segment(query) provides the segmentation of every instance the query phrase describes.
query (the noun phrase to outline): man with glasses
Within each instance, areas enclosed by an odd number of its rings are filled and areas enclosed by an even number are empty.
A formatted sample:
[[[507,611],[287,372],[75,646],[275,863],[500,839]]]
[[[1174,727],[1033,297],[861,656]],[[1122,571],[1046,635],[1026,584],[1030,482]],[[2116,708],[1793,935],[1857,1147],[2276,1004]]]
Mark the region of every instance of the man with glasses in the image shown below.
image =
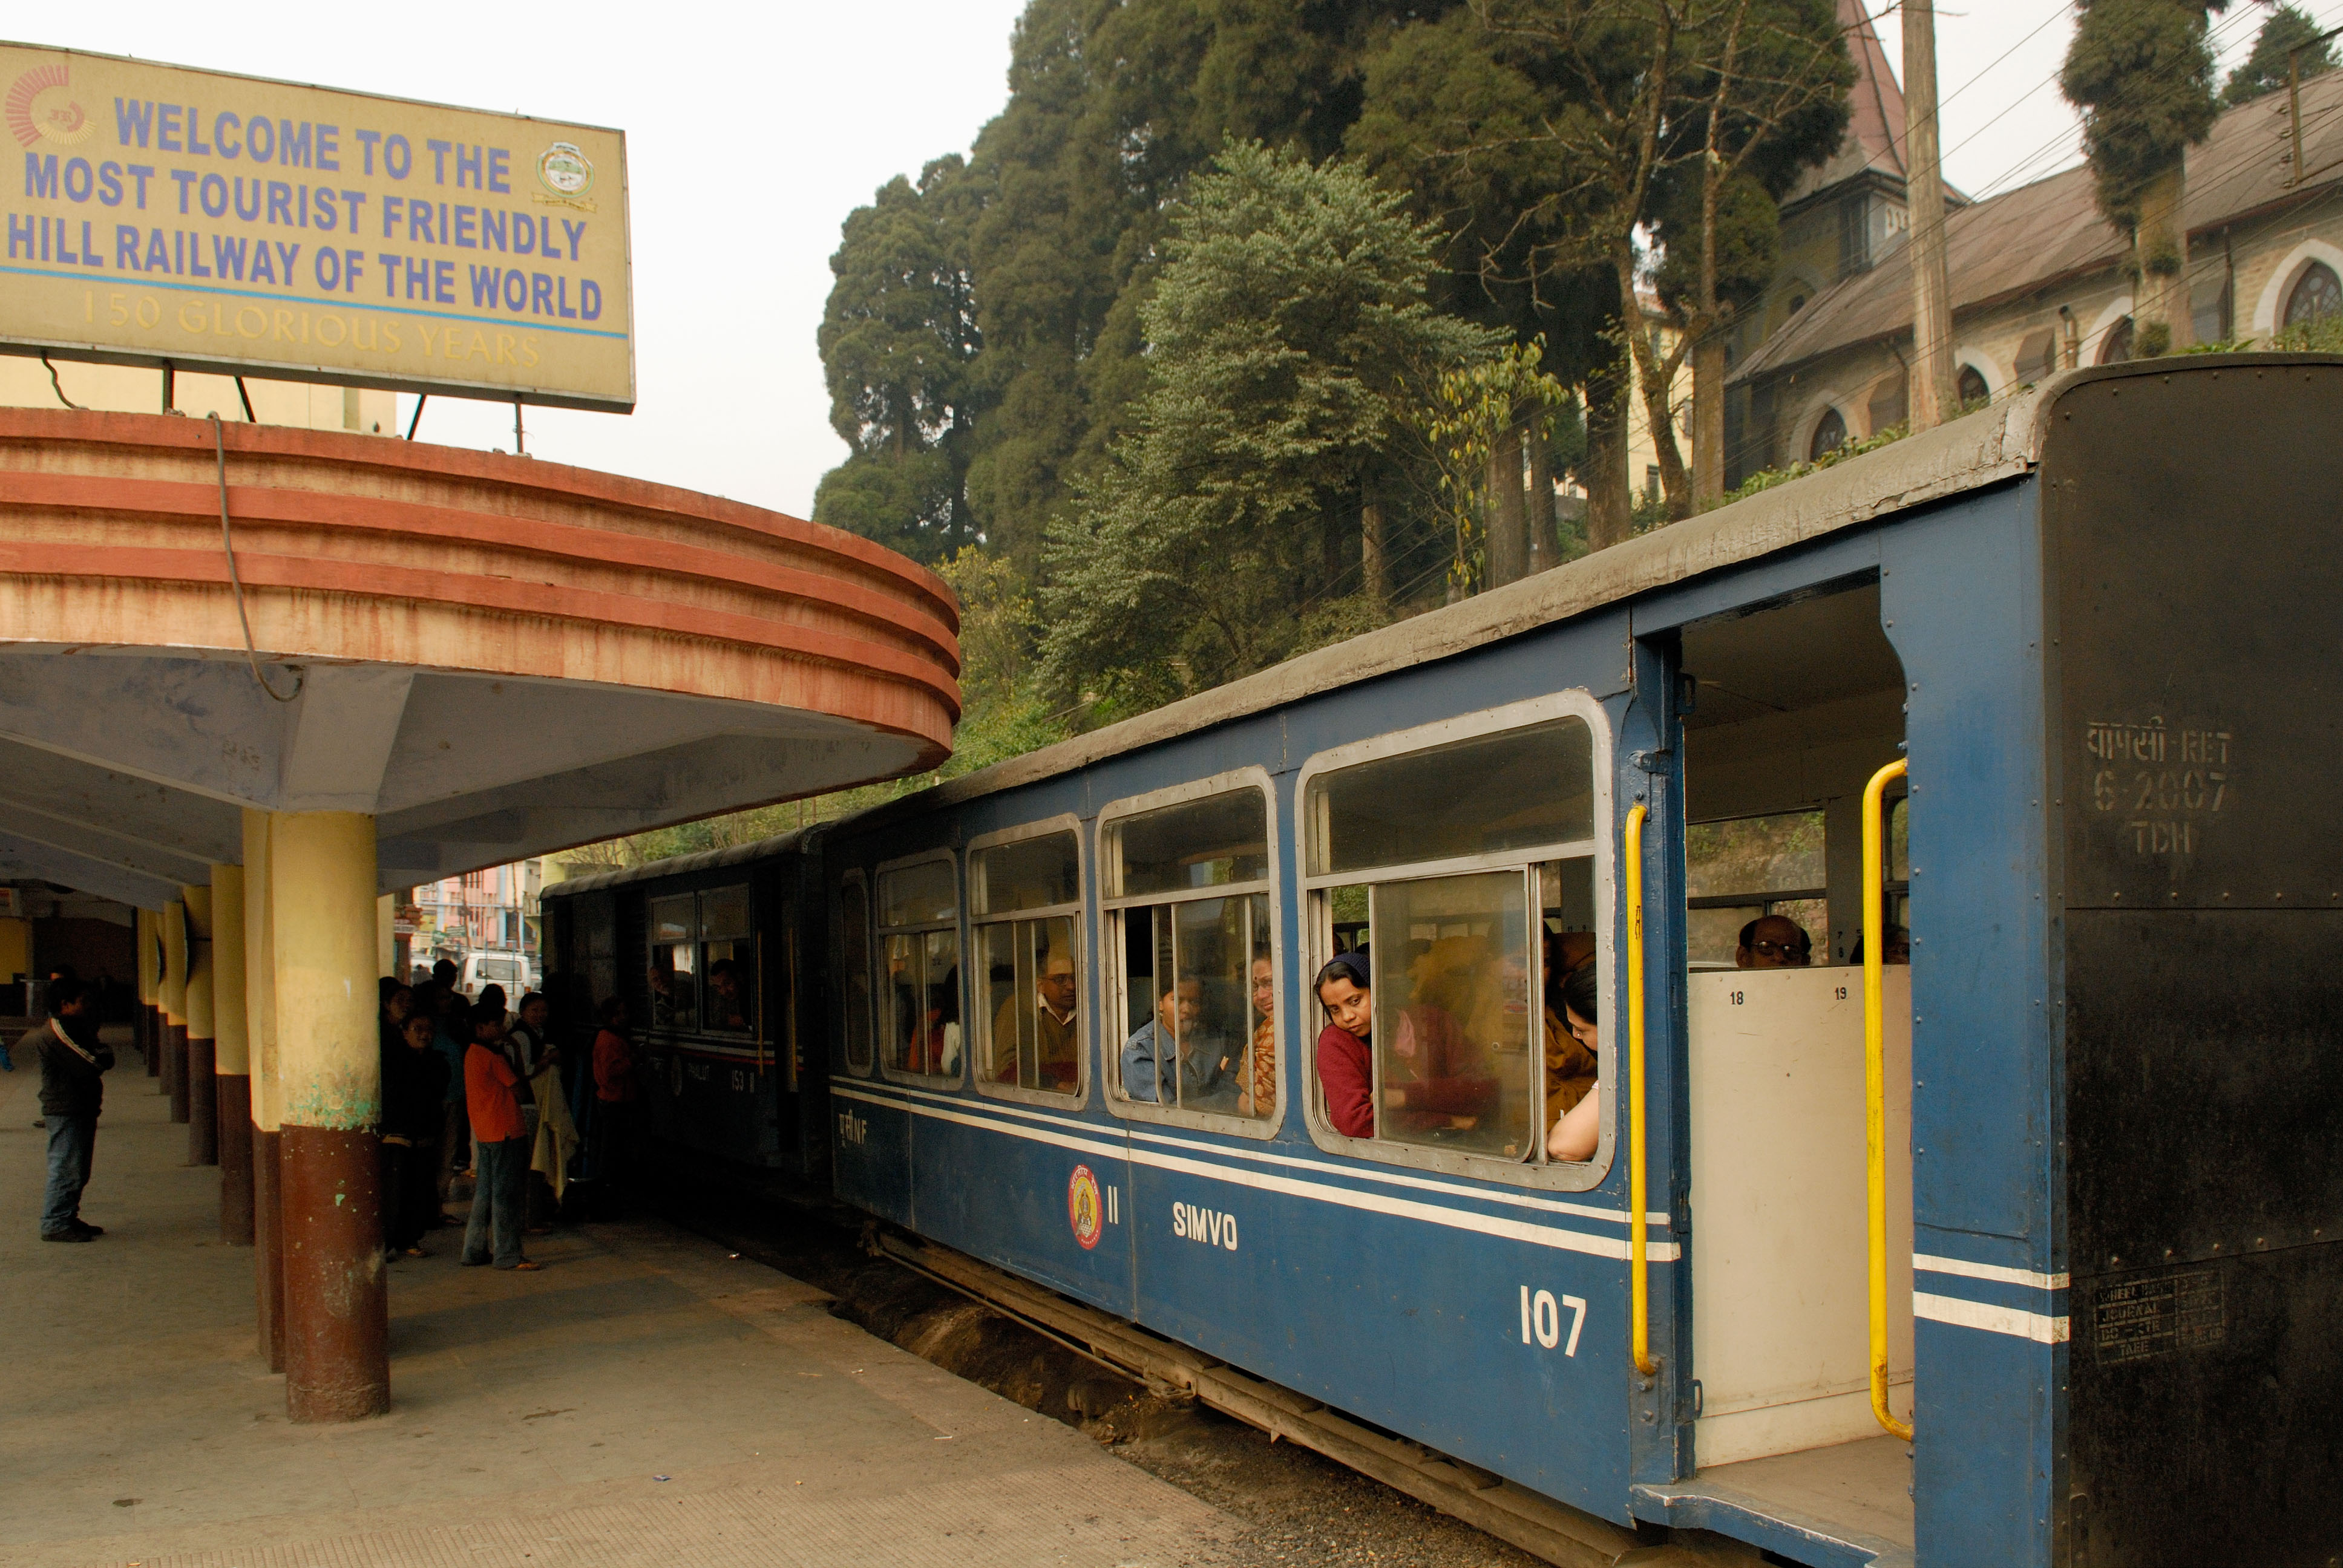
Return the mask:
[[[1735,967],[1742,970],[1761,970],[1809,967],[1811,963],[1811,938],[1802,927],[1784,915],[1765,915],[1743,926],[1735,953]]]

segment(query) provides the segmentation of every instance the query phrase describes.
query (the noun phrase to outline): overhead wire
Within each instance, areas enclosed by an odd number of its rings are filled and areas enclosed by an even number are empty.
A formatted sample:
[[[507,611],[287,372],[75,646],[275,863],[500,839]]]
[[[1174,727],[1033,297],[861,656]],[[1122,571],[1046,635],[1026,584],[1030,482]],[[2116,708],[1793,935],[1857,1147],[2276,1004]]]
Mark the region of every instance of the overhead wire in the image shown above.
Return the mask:
[[[214,432],[221,527],[227,569],[239,618],[249,666],[255,680],[267,696],[281,703],[289,703],[299,696],[305,680],[297,672],[294,689],[290,693],[279,693],[266,678],[259,662],[234,548],[225,463],[223,423],[216,410],[207,415]]]

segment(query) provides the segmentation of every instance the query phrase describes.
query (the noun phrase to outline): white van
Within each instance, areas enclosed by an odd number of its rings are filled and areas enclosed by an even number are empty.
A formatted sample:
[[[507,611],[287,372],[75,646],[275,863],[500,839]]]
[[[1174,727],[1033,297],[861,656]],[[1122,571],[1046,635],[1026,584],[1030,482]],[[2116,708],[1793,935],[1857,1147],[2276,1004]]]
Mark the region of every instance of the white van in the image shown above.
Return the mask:
[[[468,1001],[475,1001],[484,987],[494,982],[505,989],[508,1009],[516,1008],[523,995],[532,988],[531,964],[524,954],[512,951],[480,951],[468,954],[462,961],[458,980],[458,990]]]

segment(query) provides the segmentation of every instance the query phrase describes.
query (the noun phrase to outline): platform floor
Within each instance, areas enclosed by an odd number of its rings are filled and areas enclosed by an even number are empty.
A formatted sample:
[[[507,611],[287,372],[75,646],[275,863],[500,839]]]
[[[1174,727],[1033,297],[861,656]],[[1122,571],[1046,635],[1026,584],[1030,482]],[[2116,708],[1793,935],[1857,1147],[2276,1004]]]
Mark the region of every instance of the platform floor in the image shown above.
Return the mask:
[[[1156,1568],[1231,1563],[1236,1525],[1226,1514],[1113,1457],[1075,1431],[1029,1412],[828,1314],[820,1292],[695,1236],[653,1222],[594,1227],[535,1240],[541,1274],[458,1268],[452,1230],[434,1233],[435,1257],[396,1264],[391,1280],[392,1413],[335,1429],[287,1423],[281,1384],[254,1352],[251,1251],[218,1242],[216,1170],[185,1166],[186,1136],[131,1051],[111,1081],[84,1215],[109,1232],[88,1246],[41,1243],[35,1231],[45,1159],[34,1072],[0,1073],[0,1560],[5,1568],[585,1568],[1057,1563]]]

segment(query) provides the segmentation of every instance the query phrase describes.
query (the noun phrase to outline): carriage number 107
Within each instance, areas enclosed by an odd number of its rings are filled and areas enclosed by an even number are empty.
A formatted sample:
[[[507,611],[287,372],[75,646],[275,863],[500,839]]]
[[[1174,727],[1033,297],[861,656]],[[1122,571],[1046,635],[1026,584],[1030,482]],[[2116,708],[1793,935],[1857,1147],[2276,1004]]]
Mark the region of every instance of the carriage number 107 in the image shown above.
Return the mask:
[[[1566,1357],[1574,1357],[1586,1313],[1586,1301],[1571,1295],[1555,1296],[1552,1292],[1540,1289],[1534,1293],[1528,1285],[1520,1286],[1521,1336],[1523,1344],[1534,1343],[1550,1350],[1561,1344]],[[1562,1344],[1559,1311],[1567,1307],[1573,1314],[1566,1344]]]

